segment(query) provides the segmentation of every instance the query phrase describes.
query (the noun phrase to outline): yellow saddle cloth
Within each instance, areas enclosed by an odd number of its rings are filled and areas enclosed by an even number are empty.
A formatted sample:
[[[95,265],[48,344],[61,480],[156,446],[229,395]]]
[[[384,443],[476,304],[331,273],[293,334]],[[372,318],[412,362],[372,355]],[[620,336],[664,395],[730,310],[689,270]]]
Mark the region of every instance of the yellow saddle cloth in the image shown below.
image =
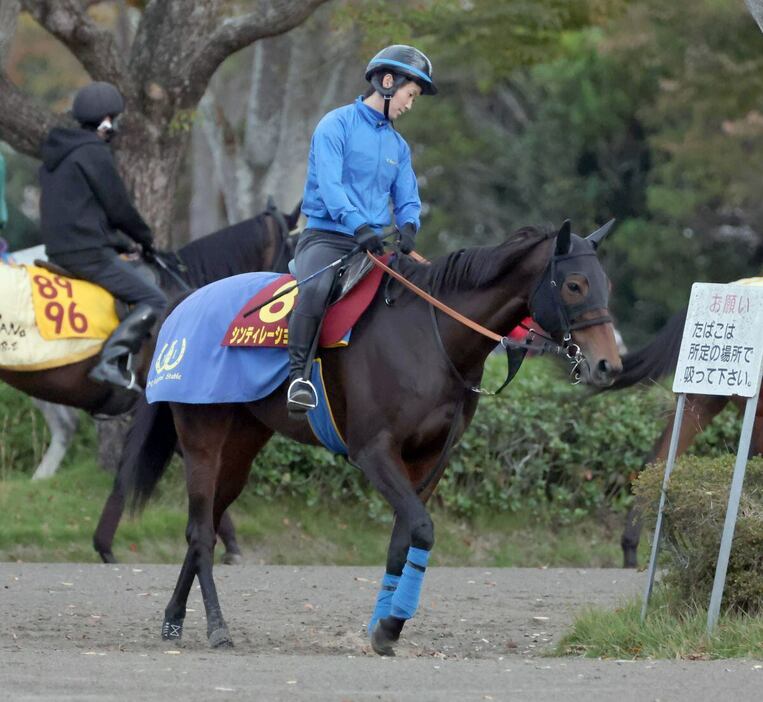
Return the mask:
[[[740,285],[757,286],[763,286],[763,277],[752,277],[750,278],[745,278],[737,280],[732,282],[732,284]]]
[[[70,364],[98,354],[105,340],[119,324],[113,296],[102,288],[86,281],[59,276],[39,267],[1,264],[0,269],[0,367],[11,370],[28,371],[47,369]]]

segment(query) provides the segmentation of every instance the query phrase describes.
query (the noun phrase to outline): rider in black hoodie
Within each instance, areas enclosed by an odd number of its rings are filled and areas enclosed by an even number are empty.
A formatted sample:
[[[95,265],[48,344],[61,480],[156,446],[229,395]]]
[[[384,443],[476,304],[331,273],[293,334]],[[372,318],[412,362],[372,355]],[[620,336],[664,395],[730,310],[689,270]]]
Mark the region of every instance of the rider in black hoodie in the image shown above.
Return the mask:
[[[128,354],[137,352],[157,317],[167,305],[166,297],[159,287],[143,279],[130,264],[120,258],[118,252],[135,246],[126,235],[150,254],[153,240],[150,229],[133,205],[117,169],[108,143],[115,132],[114,121],[125,107],[121,94],[110,83],[94,82],[80,90],[75,97],[72,113],[82,128],[52,128],[42,146],[43,165],[40,169],[41,201],[41,230],[48,257],[77,276],[102,286],[118,298],[134,306],[105,344],[99,362],[90,373],[91,379],[131,388],[134,381],[125,364]]]

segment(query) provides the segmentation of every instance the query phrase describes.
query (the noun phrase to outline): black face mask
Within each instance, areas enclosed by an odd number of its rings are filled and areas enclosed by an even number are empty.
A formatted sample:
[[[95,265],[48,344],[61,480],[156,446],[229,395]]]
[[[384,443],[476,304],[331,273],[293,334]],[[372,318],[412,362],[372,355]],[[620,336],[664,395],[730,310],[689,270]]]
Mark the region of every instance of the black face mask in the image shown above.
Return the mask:
[[[590,241],[571,233],[565,243],[561,235],[558,239],[557,248],[542,278],[530,300],[530,307],[533,318],[543,329],[554,337],[561,338],[571,331],[600,323],[603,319],[578,321],[584,313],[594,310],[606,310],[608,306],[609,287],[607,278],[596,256],[596,246]],[[589,289],[584,301],[573,305],[566,305],[561,299],[561,288],[567,276],[574,273],[581,275],[588,281]]]

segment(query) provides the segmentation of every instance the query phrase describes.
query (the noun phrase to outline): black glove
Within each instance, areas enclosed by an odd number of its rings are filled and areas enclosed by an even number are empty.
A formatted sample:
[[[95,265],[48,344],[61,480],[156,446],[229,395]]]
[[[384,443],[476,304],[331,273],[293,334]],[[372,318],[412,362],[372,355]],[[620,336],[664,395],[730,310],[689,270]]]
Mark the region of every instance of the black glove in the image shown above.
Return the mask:
[[[360,226],[356,231],[354,235],[357,244],[363,251],[367,251],[373,254],[380,255],[384,253],[383,242],[379,236],[368,224]]]
[[[152,242],[142,244],[143,257],[148,260],[152,260],[155,258],[156,252],[153,242]]]
[[[408,222],[398,231],[398,235],[396,241],[396,246],[402,254],[409,254],[415,249],[415,240],[416,230],[413,224]]]

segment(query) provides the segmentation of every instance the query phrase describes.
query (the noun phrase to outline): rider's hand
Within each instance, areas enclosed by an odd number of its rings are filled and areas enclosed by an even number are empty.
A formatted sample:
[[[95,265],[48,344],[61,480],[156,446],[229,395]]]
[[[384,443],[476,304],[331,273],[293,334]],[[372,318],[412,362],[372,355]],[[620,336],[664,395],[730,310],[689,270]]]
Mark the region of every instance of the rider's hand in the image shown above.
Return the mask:
[[[398,231],[398,235],[396,239],[396,246],[402,254],[409,254],[415,249],[415,241],[416,229],[412,223],[408,222]]]
[[[367,251],[373,254],[380,255],[384,253],[383,243],[379,235],[367,224],[358,228],[355,232],[355,240],[357,244],[363,251]]]
[[[144,258],[149,259],[149,260],[154,258],[156,251],[153,242],[146,244],[142,244],[142,249]]]

